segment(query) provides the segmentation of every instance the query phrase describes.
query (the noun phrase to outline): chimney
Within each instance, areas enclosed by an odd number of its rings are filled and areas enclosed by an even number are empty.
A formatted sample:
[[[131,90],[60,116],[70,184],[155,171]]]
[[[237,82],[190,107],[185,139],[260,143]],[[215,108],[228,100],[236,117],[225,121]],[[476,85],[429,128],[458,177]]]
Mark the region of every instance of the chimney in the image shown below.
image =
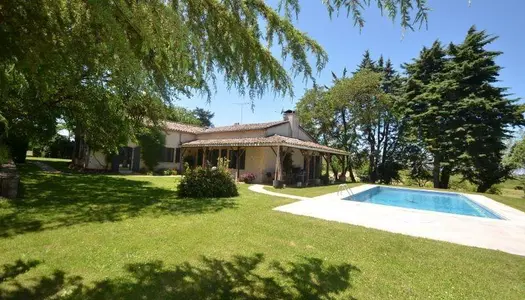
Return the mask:
[[[283,118],[285,121],[289,121],[291,129],[291,134],[289,135],[293,138],[298,138],[299,134],[299,120],[294,110],[287,110],[283,112]]]

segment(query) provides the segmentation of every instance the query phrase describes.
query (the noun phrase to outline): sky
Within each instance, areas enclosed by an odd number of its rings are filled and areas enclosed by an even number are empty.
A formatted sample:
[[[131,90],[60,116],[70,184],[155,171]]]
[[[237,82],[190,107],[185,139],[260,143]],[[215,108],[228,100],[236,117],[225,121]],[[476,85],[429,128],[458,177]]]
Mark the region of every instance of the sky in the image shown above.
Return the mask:
[[[479,29],[500,37],[496,41],[486,48],[505,52],[495,60],[503,69],[500,73],[500,85],[510,88],[510,92],[517,98],[525,98],[525,16],[525,1],[521,0],[471,0],[470,6],[468,0],[428,0],[428,5],[431,9],[428,18],[428,28],[403,31],[399,24],[399,20],[393,21],[381,15],[378,9],[373,5],[364,12],[365,24],[361,31],[353,25],[353,20],[346,18],[346,13],[331,19],[321,0],[300,0],[301,11],[295,24],[297,28],[316,40],[328,54],[329,61],[324,69],[314,77],[320,85],[330,85],[332,79],[331,72],[341,74],[345,66],[351,73],[360,62],[366,49],[376,61],[381,54],[386,58],[390,58],[399,71],[401,63],[408,62],[417,56],[423,46],[429,46],[437,39],[446,44],[451,42],[460,43],[464,38],[469,28],[474,25]],[[241,122],[241,106],[233,103],[250,103],[250,98],[241,96],[237,91],[227,89],[219,77],[216,91],[208,104],[205,97],[197,96],[177,101],[176,105],[190,108],[201,107],[214,112],[215,116],[212,120],[215,126],[231,125],[236,122]],[[294,108],[296,103],[304,94],[305,90],[312,87],[312,80],[305,83],[302,76],[293,79],[295,98],[277,98],[270,92],[254,101],[255,106],[253,112],[248,104],[243,107],[242,123],[252,123],[278,120],[282,118],[281,111]],[[312,58],[311,63],[316,64]]]

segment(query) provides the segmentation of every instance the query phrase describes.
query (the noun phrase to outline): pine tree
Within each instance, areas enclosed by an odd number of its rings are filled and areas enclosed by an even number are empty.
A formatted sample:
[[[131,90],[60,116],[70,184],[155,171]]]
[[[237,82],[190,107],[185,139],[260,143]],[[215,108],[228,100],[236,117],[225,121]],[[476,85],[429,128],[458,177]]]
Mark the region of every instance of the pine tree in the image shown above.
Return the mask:
[[[390,59],[388,59],[385,64],[382,54],[378,61],[377,66],[381,71],[382,75],[381,84],[381,88],[385,94],[385,109],[380,112],[378,120],[378,136],[377,171],[377,178],[381,183],[389,184],[394,180],[399,179],[399,172],[403,167],[401,163],[402,149],[404,145],[404,122],[400,113],[398,103],[402,95],[403,80],[394,68]]]
[[[506,88],[495,86],[501,67],[496,64],[495,58],[503,53],[496,51],[489,51],[484,48],[498,38],[489,35],[484,31],[478,31],[472,26],[462,44],[449,46],[449,52],[451,56],[451,77],[457,84],[454,93],[458,98],[457,117],[459,122],[464,124],[456,129],[464,137],[460,139],[464,151],[461,157],[461,165],[460,172],[466,179],[476,184],[478,192],[485,192],[494,184],[501,182],[509,176],[510,169],[502,165],[503,152],[505,148],[504,139],[508,137],[510,126],[521,125],[525,124],[519,107],[514,100],[507,99]]]
[[[454,100],[450,97],[454,82],[449,79],[448,68],[449,61],[440,42],[436,40],[430,48],[424,47],[420,53],[419,57],[409,64],[403,65],[409,77],[406,86],[405,101],[402,105],[406,118],[410,125],[413,135],[422,140],[429,153],[433,156],[433,182],[435,188],[447,188],[454,161],[454,157],[458,156],[456,148],[452,147],[454,139],[451,135],[455,133],[453,126],[455,114],[454,109]]]
[[[360,71],[365,70],[378,71],[376,64],[376,62],[371,58],[369,50],[366,50],[364,54],[361,62],[357,67],[356,71],[352,74],[355,74]]]

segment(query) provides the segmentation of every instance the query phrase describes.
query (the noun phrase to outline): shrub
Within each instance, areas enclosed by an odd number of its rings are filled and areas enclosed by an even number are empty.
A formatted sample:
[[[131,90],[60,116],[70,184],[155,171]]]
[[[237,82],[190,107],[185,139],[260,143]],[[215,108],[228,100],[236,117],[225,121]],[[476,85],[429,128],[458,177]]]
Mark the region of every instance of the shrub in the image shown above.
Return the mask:
[[[185,156],[183,159],[184,166],[184,170],[192,168],[195,164],[195,160],[193,156]]]
[[[32,156],[35,157],[43,157],[41,156],[43,155],[42,148],[38,147],[34,147],[32,151]]]
[[[161,169],[157,171],[157,174],[166,176],[177,175],[177,171],[174,169]]]
[[[0,145],[0,165],[4,164],[8,162],[9,162],[9,152],[7,146],[3,145]]]
[[[238,195],[237,186],[227,169],[221,167],[213,169],[197,167],[192,170],[187,170],[185,174],[179,183],[177,192],[179,197],[188,198],[186,197],[197,198],[224,197],[233,197]]]
[[[328,185],[330,182],[329,174],[322,174],[320,177],[321,181],[323,185]]]
[[[142,134],[138,136],[139,143],[141,147],[141,157],[144,163],[149,170],[153,170],[157,166],[161,156],[161,153],[164,147],[165,143],[165,136],[162,131],[156,128],[149,128]]]
[[[499,195],[501,194],[501,190],[496,186],[494,185],[492,186],[484,193]]]
[[[242,174],[240,177],[240,181],[244,181],[242,182],[249,184],[253,182],[256,178],[256,175],[252,173],[248,172],[249,173]]]

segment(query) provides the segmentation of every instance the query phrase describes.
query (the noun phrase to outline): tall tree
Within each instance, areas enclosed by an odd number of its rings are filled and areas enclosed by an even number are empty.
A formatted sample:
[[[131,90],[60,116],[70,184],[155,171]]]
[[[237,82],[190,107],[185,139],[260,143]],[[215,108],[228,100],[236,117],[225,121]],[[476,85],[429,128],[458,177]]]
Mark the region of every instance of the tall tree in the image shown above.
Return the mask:
[[[418,58],[414,59],[412,63],[404,64],[403,66],[408,76],[403,106],[405,116],[413,135],[421,140],[433,158],[433,183],[435,188],[447,188],[449,180],[453,158],[460,155],[452,145],[453,138],[450,137],[457,132],[452,124],[456,114],[454,110],[456,106],[455,101],[449,97],[451,89],[455,83],[448,78],[447,69],[448,59],[440,41],[435,41],[430,49],[425,47],[421,50]]]
[[[214,113],[210,111],[198,107],[193,110],[193,114],[200,122],[202,126],[209,127],[213,127],[213,122],[212,124],[211,120],[214,116]]]
[[[377,122],[377,136],[378,144],[376,152],[376,175],[378,180],[383,183],[389,184],[394,180],[400,180],[399,172],[403,167],[402,160],[403,162],[404,148],[406,141],[406,123],[402,113],[402,109],[400,104],[403,94],[403,85],[404,81],[394,68],[389,58],[384,64],[382,55],[378,61],[378,68],[380,68],[382,76],[381,84],[381,88],[385,95],[385,103],[384,108],[380,113]]]
[[[504,160],[505,165],[506,165],[513,169],[520,169],[525,170],[525,135],[523,135],[521,139],[513,143],[510,148],[508,153],[505,157],[505,162]]]
[[[451,77],[456,83],[454,90],[454,96],[458,98],[456,114],[458,125],[456,131],[461,133],[459,139],[463,153],[460,157],[461,163],[460,173],[468,180],[476,184],[478,192],[484,192],[494,184],[500,183],[510,175],[511,169],[501,164],[505,148],[505,140],[509,135],[509,131],[512,126],[525,125],[523,114],[523,108],[516,104],[517,100],[507,99],[506,88],[496,86],[501,67],[496,64],[495,60],[502,52],[486,50],[486,46],[495,41],[498,37],[489,35],[484,31],[477,31],[475,27],[471,27],[462,43],[458,45],[450,44],[449,51],[451,58]]]
[[[371,57],[370,51],[367,48],[364,53],[362,59],[360,63],[357,67],[355,72],[352,73],[355,74],[362,70],[377,71],[378,71],[378,67],[377,67],[376,63]]]
[[[201,126],[202,124],[201,120],[198,119],[194,114],[192,110],[187,109],[183,107],[180,107],[171,105],[167,107],[167,114],[166,119],[173,122],[183,123],[185,124]]]
[[[162,109],[166,103],[182,94],[188,96],[198,91],[210,95],[217,73],[221,74],[228,86],[254,98],[269,90],[284,96],[292,94],[292,76],[299,75],[309,78],[326,64],[327,56],[319,44],[293,26],[292,16],[299,13],[299,0],[281,0],[282,14],[262,0],[247,1],[237,0],[128,1],[40,0],[31,1],[14,0],[1,2],[0,15],[0,97],[9,104],[0,108],[0,115],[4,116],[12,130],[27,133],[26,128],[39,130],[56,118],[62,118],[71,124],[77,140],[76,156],[80,162],[88,147],[111,152],[141,131],[146,119],[156,123],[163,116]],[[402,27],[410,27],[415,22],[425,22],[427,9],[425,1],[405,0],[385,3],[381,0],[376,3],[393,18],[399,14]],[[371,1],[340,0],[324,1],[331,15],[345,9],[359,26],[364,26],[361,10]],[[274,57],[269,48],[279,49],[281,56],[291,60],[292,71],[288,73],[278,58]],[[20,144],[27,144],[28,135],[19,135]]]
[[[344,108],[344,114],[348,114],[347,124],[352,124],[352,130],[350,133],[363,137],[364,142],[367,143],[369,163],[368,179],[374,183],[377,179],[377,158],[380,138],[379,135],[380,131],[378,122],[380,114],[386,109],[385,95],[381,88],[381,74],[366,69],[356,73],[350,78],[341,79],[330,89],[329,93],[337,107]],[[355,143],[355,141],[348,140],[348,143]]]
[[[330,97],[328,97],[328,87],[314,87],[313,89],[307,90],[305,94],[298,102],[296,106],[296,110],[302,121],[301,122],[302,127],[320,143],[324,145],[347,150],[347,144],[343,142],[346,136],[345,128],[341,120],[340,109],[337,108]],[[338,164],[333,158],[330,162],[333,173],[336,179],[340,178],[337,173],[346,174],[347,164]],[[351,179],[356,180],[352,176]],[[335,74],[333,74],[335,79]]]

